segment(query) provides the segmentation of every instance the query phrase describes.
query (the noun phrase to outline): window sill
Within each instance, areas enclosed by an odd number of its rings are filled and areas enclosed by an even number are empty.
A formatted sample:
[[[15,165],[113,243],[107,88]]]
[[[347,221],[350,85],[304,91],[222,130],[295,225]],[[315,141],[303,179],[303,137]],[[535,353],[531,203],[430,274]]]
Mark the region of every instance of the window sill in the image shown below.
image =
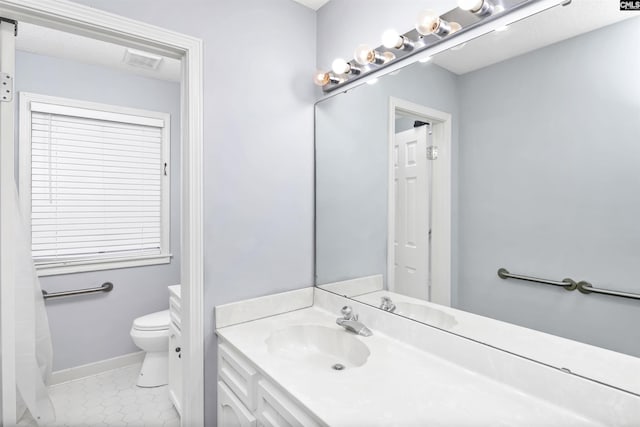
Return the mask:
[[[101,260],[83,261],[72,261],[55,264],[36,264],[36,269],[38,277],[68,274],[76,273],[126,268],[168,264],[171,262],[172,254],[166,254],[164,255],[159,255],[135,258],[118,258]]]

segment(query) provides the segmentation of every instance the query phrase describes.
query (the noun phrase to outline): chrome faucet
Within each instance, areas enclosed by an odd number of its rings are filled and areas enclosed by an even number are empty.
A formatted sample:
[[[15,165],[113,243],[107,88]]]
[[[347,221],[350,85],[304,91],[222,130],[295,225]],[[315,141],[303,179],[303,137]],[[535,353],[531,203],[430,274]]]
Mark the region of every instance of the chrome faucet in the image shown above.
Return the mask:
[[[394,312],[396,308],[396,306],[393,302],[390,297],[386,296],[382,296],[384,297],[381,297],[381,303],[380,308],[383,310],[390,312]]]
[[[337,324],[343,327],[347,330],[366,337],[371,336],[372,332],[362,323],[358,319],[358,314],[353,314],[351,306],[344,306],[341,311],[343,316],[336,319]]]

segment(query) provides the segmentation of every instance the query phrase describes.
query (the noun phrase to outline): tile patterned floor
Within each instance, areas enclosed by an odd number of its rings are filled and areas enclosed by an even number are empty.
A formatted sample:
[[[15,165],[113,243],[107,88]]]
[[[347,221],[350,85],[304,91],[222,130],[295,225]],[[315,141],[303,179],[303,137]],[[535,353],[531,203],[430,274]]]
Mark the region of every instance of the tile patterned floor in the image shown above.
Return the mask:
[[[179,427],[180,423],[178,415],[170,400],[167,386],[152,388],[140,388],[135,385],[140,367],[140,363],[78,380],[57,385],[50,387],[50,395],[55,407],[57,420],[49,426],[88,427],[132,426],[137,427]],[[30,416],[20,422],[19,426],[36,427],[35,422]]]

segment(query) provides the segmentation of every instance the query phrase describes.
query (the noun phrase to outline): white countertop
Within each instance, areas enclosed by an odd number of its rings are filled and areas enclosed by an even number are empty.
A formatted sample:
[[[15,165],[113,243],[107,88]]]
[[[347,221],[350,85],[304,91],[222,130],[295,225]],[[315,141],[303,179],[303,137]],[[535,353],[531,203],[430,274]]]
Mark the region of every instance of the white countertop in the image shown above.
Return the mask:
[[[387,336],[374,329],[371,337],[356,337],[368,346],[371,353],[364,366],[334,372],[329,365],[324,369],[313,370],[295,363],[283,356],[270,353],[265,342],[272,332],[294,325],[318,325],[343,330],[335,322],[336,315],[315,306],[275,316],[223,328],[216,330],[219,336],[254,363],[265,375],[284,388],[312,413],[330,426],[543,426],[599,426],[603,425],[509,386],[464,368]]]
[[[567,369],[574,373],[636,394],[640,394],[640,359],[635,357],[509,323],[391,292],[383,290],[355,297],[355,300],[379,308],[382,295],[391,297],[394,302],[406,302],[426,307],[433,311],[451,317],[455,321],[438,324],[439,316],[434,316],[435,326],[464,337],[468,337],[515,354],[559,368]],[[635,425],[640,426],[640,420]]]

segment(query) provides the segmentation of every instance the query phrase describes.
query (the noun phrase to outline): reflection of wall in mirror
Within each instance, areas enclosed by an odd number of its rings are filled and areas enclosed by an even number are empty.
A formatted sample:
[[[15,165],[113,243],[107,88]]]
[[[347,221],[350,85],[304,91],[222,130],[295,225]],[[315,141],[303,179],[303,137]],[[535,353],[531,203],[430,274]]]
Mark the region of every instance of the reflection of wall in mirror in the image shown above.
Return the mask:
[[[599,295],[584,295],[549,286],[499,279],[495,273],[502,266],[513,272],[560,280],[566,276],[623,291],[640,292],[633,279],[640,276],[638,257],[640,201],[636,196],[639,181],[640,147],[636,141],[640,131],[640,84],[632,76],[640,75],[640,18],[634,18],[459,76],[433,65],[415,64],[394,75],[383,77],[376,85],[360,87],[317,104],[317,284],[386,273],[386,160],[388,96],[394,96],[453,114],[453,248],[452,301],[454,307],[629,354],[640,355],[640,329],[627,327],[637,321],[638,301]]]
[[[453,155],[454,159],[457,134],[456,119],[458,112],[458,99],[455,75],[433,64],[426,63],[406,68],[398,74],[382,78],[378,84],[354,89],[345,96],[338,96],[319,103],[316,109],[316,236],[316,260],[317,284],[323,284],[372,275],[381,274],[386,278],[387,236],[387,213],[389,97],[391,96],[452,114],[453,119]]]
[[[51,291],[58,291],[96,286],[106,281],[113,282],[115,286],[108,299],[96,297],[51,301],[47,305],[54,349],[54,370],[69,368],[138,351],[128,333],[134,318],[168,308],[168,286],[180,283],[180,249],[179,240],[180,220],[180,83],[148,78],[101,66],[85,64],[64,59],[18,51],[16,55],[16,92],[22,91],[169,113],[171,117],[171,247],[172,256],[171,264],[41,277],[42,288]]]
[[[596,295],[585,296],[554,287],[496,278],[496,270],[502,266],[513,272],[559,280],[565,277],[590,281],[596,286],[640,293],[638,251],[640,240],[640,179],[637,171],[640,164],[640,81],[640,18],[632,18],[462,76],[458,79],[461,98],[459,189],[459,308],[611,349],[640,356],[640,329],[629,326],[637,324],[639,301]]]

